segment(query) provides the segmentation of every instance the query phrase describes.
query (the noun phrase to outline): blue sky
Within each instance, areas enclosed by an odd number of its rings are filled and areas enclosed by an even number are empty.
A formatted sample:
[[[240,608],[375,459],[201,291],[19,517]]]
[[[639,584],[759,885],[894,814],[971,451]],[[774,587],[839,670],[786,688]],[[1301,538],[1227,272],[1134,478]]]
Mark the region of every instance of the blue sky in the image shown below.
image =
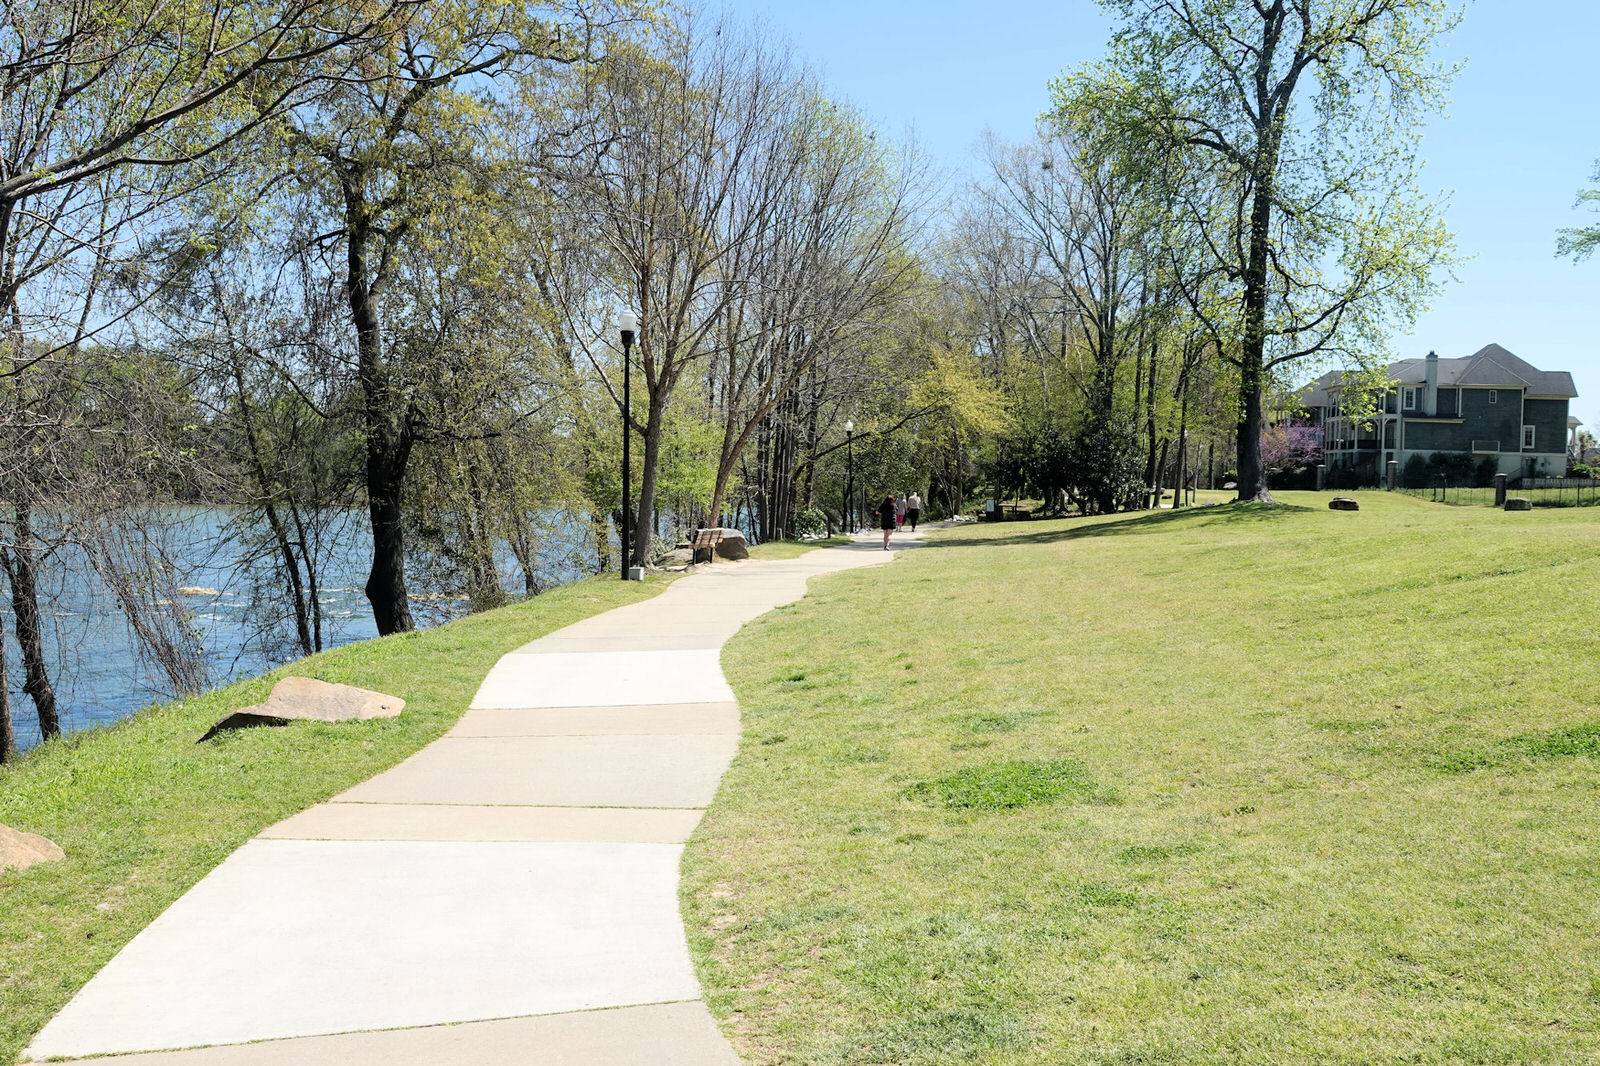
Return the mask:
[[[1411,336],[1394,339],[1398,355],[1464,356],[1496,341],[1542,369],[1573,371],[1580,395],[1572,411],[1600,434],[1600,258],[1576,265],[1553,257],[1556,229],[1600,220],[1572,209],[1574,195],[1588,180],[1600,151],[1600,111],[1594,42],[1600,39],[1600,5],[1588,0],[1550,0],[1536,5],[1503,0],[1481,0],[1468,6],[1461,26],[1442,48],[1441,58],[1465,61],[1447,113],[1433,121],[1423,143],[1425,186],[1451,194],[1447,219],[1467,260]],[[792,41],[800,56],[820,71],[833,94],[851,101],[893,136],[912,134],[939,165],[954,174],[976,171],[976,145],[985,128],[1010,141],[1025,138],[1048,103],[1048,82],[1062,70],[1101,55],[1112,24],[1090,0],[1001,0],[985,4],[949,0],[725,0],[729,12],[759,19]]]

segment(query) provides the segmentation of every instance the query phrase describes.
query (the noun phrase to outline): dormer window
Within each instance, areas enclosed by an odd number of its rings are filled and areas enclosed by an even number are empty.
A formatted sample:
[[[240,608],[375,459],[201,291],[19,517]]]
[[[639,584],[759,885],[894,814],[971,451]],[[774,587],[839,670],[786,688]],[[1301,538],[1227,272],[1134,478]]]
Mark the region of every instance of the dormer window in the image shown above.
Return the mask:
[[[1403,410],[1415,410],[1417,406],[1417,388],[1408,387],[1403,389],[1402,404]]]

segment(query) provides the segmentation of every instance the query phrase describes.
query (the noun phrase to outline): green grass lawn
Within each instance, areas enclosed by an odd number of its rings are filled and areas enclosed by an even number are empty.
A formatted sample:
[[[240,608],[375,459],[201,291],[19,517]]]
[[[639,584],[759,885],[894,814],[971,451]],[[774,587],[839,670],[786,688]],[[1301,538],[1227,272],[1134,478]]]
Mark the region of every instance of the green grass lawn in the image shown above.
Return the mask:
[[[1287,507],[1228,506],[1107,518],[960,527],[885,566],[816,580],[806,601],[757,620],[729,644],[723,661],[745,710],[744,745],[686,857],[683,903],[700,974],[714,1011],[749,1064],[1600,1063],[1600,677],[1595,654],[1600,513],[1585,509],[1522,513],[1454,508],[1372,491],[1357,514],[1326,511],[1326,495],[1283,493]]]
[[[526,603],[466,618],[435,629],[349,645],[293,664],[267,677],[235,684],[204,696],[151,708],[112,728],[79,734],[42,746],[14,765],[0,767],[0,823],[43,834],[66,849],[66,861],[0,873],[0,1062],[13,1062],[32,1036],[117,950],[195,882],[259,830],[384,770],[439,736],[458,719],[493,663],[508,650],[588,616],[658,594],[673,577],[624,584],[612,575],[554,589]],[[400,718],[333,725],[314,723],[242,730],[198,746],[196,739],[226,712],[263,699],[276,679],[288,673],[383,690],[409,701]]]

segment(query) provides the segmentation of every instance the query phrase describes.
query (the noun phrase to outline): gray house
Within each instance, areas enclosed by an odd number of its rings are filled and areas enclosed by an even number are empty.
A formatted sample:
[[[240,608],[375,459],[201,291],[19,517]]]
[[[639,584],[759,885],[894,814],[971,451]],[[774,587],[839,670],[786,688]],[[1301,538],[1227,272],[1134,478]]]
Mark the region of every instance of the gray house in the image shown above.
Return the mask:
[[[1442,359],[1431,351],[1426,358],[1401,360],[1387,367],[1393,386],[1383,399],[1381,414],[1365,425],[1345,416],[1340,403],[1340,371],[1323,375],[1300,393],[1299,401],[1310,413],[1312,424],[1321,427],[1325,461],[1329,467],[1368,467],[1380,473],[1391,460],[1403,467],[1411,456],[1453,453],[1494,460],[1498,472],[1513,476],[1560,476],[1566,468],[1569,427],[1568,403],[1577,396],[1570,372],[1541,371],[1495,343],[1468,357]]]

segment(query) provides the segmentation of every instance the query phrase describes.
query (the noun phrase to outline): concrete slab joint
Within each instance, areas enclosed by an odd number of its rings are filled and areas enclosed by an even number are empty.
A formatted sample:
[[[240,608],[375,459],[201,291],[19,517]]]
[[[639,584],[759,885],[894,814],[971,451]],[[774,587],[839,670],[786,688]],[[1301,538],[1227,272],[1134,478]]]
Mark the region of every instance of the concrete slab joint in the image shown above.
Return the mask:
[[[122,1066],[269,1066],[304,1062],[493,1064],[533,1061],[589,1066],[736,1066],[738,1061],[701,1000],[677,904],[679,858],[738,747],[738,706],[720,668],[721,644],[751,618],[802,596],[811,575],[892,560],[875,537],[783,562],[746,561],[680,580],[656,597],[580,622],[504,656],[484,680],[469,710],[447,735],[385,773],[272,827],[228,858],[136,937],[38,1034],[24,1058],[116,1056]]]

